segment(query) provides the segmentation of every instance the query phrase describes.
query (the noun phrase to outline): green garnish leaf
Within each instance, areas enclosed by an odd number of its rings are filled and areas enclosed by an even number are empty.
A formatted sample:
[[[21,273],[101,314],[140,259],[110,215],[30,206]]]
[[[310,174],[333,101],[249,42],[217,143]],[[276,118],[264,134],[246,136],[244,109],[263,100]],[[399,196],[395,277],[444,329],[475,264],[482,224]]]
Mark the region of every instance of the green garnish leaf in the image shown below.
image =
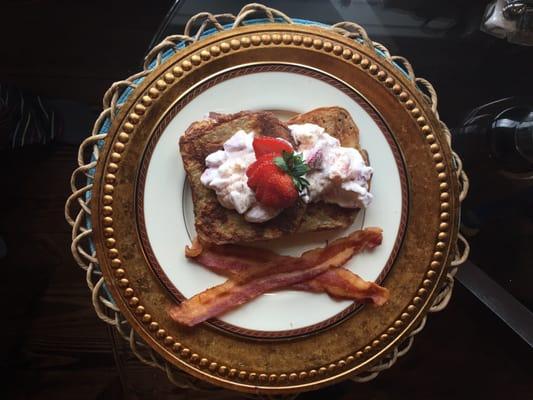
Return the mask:
[[[281,157],[277,157],[273,159],[275,165],[283,171],[290,175],[295,186],[295,187],[301,195],[307,188],[309,186],[309,182],[303,177],[310,169],[303,159],[303,154],[290,153],[286,151],[283,151]]]
[[[280,157],[277,157],[273,159],[274,164],[279,168],[285,172],[289,173],[289,169],[287,164],[284,158]]]
[[[308,172],[309,170],[309,166],[308,168],[307,164],[297,164],[293,169],[293,174],[296,176],[301,176]]]

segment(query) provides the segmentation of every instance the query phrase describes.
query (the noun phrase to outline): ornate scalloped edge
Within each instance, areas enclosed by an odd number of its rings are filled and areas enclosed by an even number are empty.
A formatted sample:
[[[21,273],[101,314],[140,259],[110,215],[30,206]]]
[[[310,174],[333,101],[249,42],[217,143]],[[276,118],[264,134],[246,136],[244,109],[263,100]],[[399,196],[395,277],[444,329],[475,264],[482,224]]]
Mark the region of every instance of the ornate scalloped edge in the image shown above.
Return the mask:
[[[141,322],[146,325],[156,338],[180,357],[189,361],[202,369],[207,369],[222,376],[235,377],[241,380],[267,382],[304,380],[306,378],[324,374],[345,367],[375,348],[381,347],[418,309],[437,275],[436,270],[441,267],[444,256],[442,252],[449,237],[449,198],[447,177],[440,148],[431,129],[421,111],[407,92],[385,71],[363,55],[341,45],[304,35],[280,34],[266,34],[246,36],[222,42],[218,45],[213,45],[207,50],[202,50],[188,57],[148,88],[145,95],[133,107],[134,111],[128,114],[113,145],[109,163],[106,169],[103,203],[103,220],[105,243],[109,250],[107,255],[114,269],[114,275],[125,296]],[[352,64],[366,71],[380,81],[393,93],[416,120],[429,145],[435,164],[435,170],[441,183],[441,209],[438,239],[426,277],[413,300],[399,317],[380,337],[356,353],[338,361],[309,371],[290,372],[285,374],[259,374],[218,364],[200,356],[167,334],[144,308],[128,280],[120,258],[119,251],[115,248],[116,240],[113,236],[113,194],[115,179],[114,174],[118,171],[122,153],[128,144],[130,136],[146,111],[160,95],[164,91],[169,89],[175,82],[205,62],[224,53],[238,50],[242,47],[277,45],[283,43],[314,48],[350,60]]]
[[[261,35],[249,35],[224,41],[209,48],[198,51],[182,61],[149,87],[132,109],[125,119],[114,142],[104,177],[102,204],[102,223],[107,253],[117,284],[139,320],[147,326],[153,337],[183,360],[200,369],[206,370],[213,374],[243,383],[267,385],[286,382],[290,384],[321,376],[326,376],[346,368],[362,357],[367,357],[387,344],[391,339],[420,309],[430,292],[428,288],[432,286],[444,259],[443,251],[450,236],[450,194],[440,146],[422,111],[416,106],[416,102],[402,86],[401,82],[397,82],[383,69],[363,54],[341,44],[302,34],[291,34],[265,33]],[[343,59],[366,72],[380,82],[397,97],[419,126],[427,141],[435,164],[435,171],[440,182],[440,190],[441,210],[439,231],[430,265],[417,294],[389,328],[361,350],[335,362],[315,369],[277,374],[266,374],[242,370],[219,364],[200,356],[170,336],[146,311],[127,278],[127,272],[123,266],[116,244],[113,227],[113,193],[120,162],[131,135],[147,110],[160,95],[180,79],[202,64],[223,54],[252,46],[274,46],[279,44],[311,47],[318,51],[329,53]],[[429,100],[432,106],[436,104],[436,96],[428,82],[423,81],[430,94]],[[360,380],[365,380],[376,375],[382,368],[379,364],[377,370],[368,369],[372,373]],[[464,197],[468,182],[463,182],[460,199]],[[449,300],[449,296],[437,296],[438,303]],[[408,67],[408,74],[415,79],[412,69]],[[73,242],[74,251],[78,251],[78,244]],[[459,170],[457,175],[462,176],[463,172]],[[73,195],[79,194],[77,189]]]

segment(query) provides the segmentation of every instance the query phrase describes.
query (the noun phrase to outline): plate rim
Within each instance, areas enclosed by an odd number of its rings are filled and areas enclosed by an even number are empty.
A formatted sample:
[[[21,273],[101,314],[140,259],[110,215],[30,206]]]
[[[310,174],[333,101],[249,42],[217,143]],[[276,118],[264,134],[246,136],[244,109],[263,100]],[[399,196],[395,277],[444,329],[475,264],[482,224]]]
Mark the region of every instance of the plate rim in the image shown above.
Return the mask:
[[[401,216],[393,247],[379,275],[374,282],[380,285],[393,267],[404,238],[408,218],[409,190],[405,161],[404,157],[392,131],[385,120],[379,112],[356,88],[326,72],[307,66],[295,63],[279,62],[259,62],[251,64],[235,66],[219,71],[191,87],[179,96],[175,100],[167,109],[163,111],[157,123],[149,134],[148,144],[142,153],[138,178],[136,181],[135,202],[137,229],[149,266],[160,281],[177,302],[182,302],[186,298],[172,282],[159,262],[151,245],[146,226],[146,213],[144,207],[144,196],[147,173],[154,150],[165,129],[175,116],[191,101],[197,96],[221,82],[241,76],[264,72],[283,72],[300,74],[314,78],[331,85],[349,97],[367,112],[385,138],[393,154],[399,177],[401,188]],[[216,318],[210,320],[205,323],[226,333],[233,334],[249,339],[268,340],[289,340],[304,335],[311,335],[341,322],[363,307],[363,303],[352,302],[352,304],[330,317],[318,322],[298,328],[275,331],[260,330],[247,328],[229,323]]]
[[[140,84],[135,96],[130,96],[114,121],[104,145],[104,154],[97,166],[92,208],[99,211],[100,217],[94,219],[94,230],[95,244],[104,275],[119,306],[135,331],[167,360],[196,376],[225,387],[240,391],[271,393],[286,393],[314,389],[340,380],[351,374],[362,370],[406,337],[426,313],[443,282],[450,263],[451,247],[457,241],[459,199],[458,194],[458,181],[453,170],[451,151],[442,130],[440,122],[414,84],[364,46],[334,33],[320,28],[280,24],[260,25],[239,27],[229,32],[222,32],[190,46],[171,57],[169,62],[157,68],[152,74],[152,79],[147,79]],[[258,46],[265,49],[274,44],[279,45],[282,39],[281,32],[292,40],[292,45],[304,46],[313,51],[314,40],[320,41],[322,50],[325,41],[333,46],[328,52],[338,47],[341,52],[333,51],[340,62],[349,51],[359,68],[376,77],[383,71],[394,78],[395,85],[387,86],[401,102],[411,116],[419,125],[419,130],[428,143],[428,149],[433,155],[435,177],[439,174],[441,211],[439,217],[442,236],[431,255],[433,261],[428,265],[425,277],[408,308],[395,320],[390,329],[396,329],[389,335],[375,340],[360,353],[339,360],[330,371],[326,366],[324,375],[317,376],[315,370],[291,372],[289,381],[286,374],[272,374],[263,378],[263,374],[243,370],[235,374],[219,368],[213,371],[193,360],[191,351],[176,341],[166,342],[167,337],[157,335],[160,330],[152,330],[151,315],[147,312],[132,312],[132,297],[128,294],[132,289],[121,263],[122,254],[115,247],[116,239],[106,228],[113,215],[113,189],[128,182],[116,180],[117,164],[111,160],[114,155],[124,151],[131,134],[135,128],[130,112],[136,102],[152,103],[151,96],[159,97],[163,73],[170,73],[169,64],[174,65],[181,61],[181,77],[184,68],[191,71],[197,62],[201,64],[202,48],[218,42],[231,52],[251,40],[247,35],[262,33],[258,38]],[[232,43],[237,43],[236,37],[249,38],[232,50]],[[273,43],[274,34],[281,39],[279,43]],[[309,39],[304,43],[301,38]]]

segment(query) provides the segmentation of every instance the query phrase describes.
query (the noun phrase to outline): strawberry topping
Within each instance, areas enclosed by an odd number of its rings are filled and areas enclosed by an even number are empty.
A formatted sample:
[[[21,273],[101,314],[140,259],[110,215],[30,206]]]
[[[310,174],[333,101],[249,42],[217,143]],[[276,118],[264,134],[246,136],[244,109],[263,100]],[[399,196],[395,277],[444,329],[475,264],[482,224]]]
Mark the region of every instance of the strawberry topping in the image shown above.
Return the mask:
[[[278,208],[285,208],[294,204],[298,198],[298,192],[293,184],[292,179],[288,174],[282,172],[273,164],[272,164],[276,170],[272,173],[262,175],[263,179],[259,183],[256,190],[256,199],[262,204],[269,207]],[[262,171],[267,171],[264,167]]]
[[[276,153],[280,155],[284,151],[291,153],[294,151],[291,145],[283,140],[271,137],[264,136],[254,137],[253,146],[255,154],[257,158],[261,157],[263,155],[271,153]]]
[[[292,206],[298,199],[300,192],[304,191],[308,184],[303,175],[308,171],[308,167],[303,160],[301,155],[295,154],[291,146],[287,143],[281,140],[269,137],[255,137],[253,145],[257,160],[249,166],[246,172],[248,179],[248,185],[255,193],[256,199],[262,204],[269,207],[278,208],[286,208]]]
[[[262,156],[258,158],[255,162],[250,165],[246,171],[246,174],[248,178],[248,185],[251,189],[255,190],[258,181],[260,177],[256,172],[266,167],[272,172],[277,170],[277,168],[273,162],[273,159],[279,155],[275,153],[270,153]]]

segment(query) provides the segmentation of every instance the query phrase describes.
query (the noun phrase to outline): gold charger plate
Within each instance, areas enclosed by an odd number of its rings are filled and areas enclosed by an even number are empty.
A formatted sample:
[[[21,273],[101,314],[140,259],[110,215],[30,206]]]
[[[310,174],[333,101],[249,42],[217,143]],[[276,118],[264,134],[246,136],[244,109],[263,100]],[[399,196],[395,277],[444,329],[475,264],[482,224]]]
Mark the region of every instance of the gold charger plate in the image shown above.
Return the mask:
[[[271,394],[309,390],[338,381],[371,367],[408,336],[424,317],[443,283],[456,244],[458,224],[459,189],[451,151],[441,124],[424,96],[409,77],[364,41],[354,41],[328,29],[310,26],[273,23],[240,27],[210,36],[179,51],[147,75],[129,96],[114,119],[97,162],[91,201],[93,235],[98,261],[117,306],[137,333],[168,362],[197,377],[217,385],[240,391]],[[393,265],[383,283],[391,291],[391,300],[382,308],[366,307],[324,330],[276,341],[244,338],[205,324],[188,330],[171,321],[166,310],[175,300],[154,273],[142,244],[142,233],[137,226],[136,201],[141,162],[151,137],[177,101],[187,95],[191,87],[230,67],[261,65],[260,64],[298,65],[319,71],[355,88],[373,106],[386,122],[400,150],[405,165],[409,201],[405,233]]]

